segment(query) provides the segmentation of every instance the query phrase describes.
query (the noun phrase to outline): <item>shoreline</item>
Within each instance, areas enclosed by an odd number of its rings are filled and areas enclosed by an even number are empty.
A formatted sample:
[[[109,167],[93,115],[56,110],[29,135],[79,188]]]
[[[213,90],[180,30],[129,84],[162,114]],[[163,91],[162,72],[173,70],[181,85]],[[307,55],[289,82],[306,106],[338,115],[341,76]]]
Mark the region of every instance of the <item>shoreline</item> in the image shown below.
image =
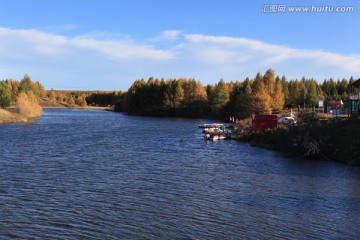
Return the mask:
[[[36,119],[41,116],[41,115],[37,117],[26,117],[14,112],[14,108],[9,108],[9,110],[1,109],[0,110],[0,124],[17,123],[25,123],[30,122],[34,119]],[[63,107],[47,106],[48,107],[43,107],[43,109],[68,109],[89,110],[108,111],[112,111],[114,110],[110,107],[97,107],[93,106],[83,107],[77,107],[71,108],[67,107]]]
[[[22,116],[17,113],[12,112],[7,110],[1,109],[0,110],[0,124],[13,123],[24,123],[28,122],[29,118]]]
[[[360,134],[360,119],[350,119],[342,120],[336,119],[325,123],[316,123],[289,129],[283,128],[279,128],[262,132],[258,132],[252,133],[239,140],[249,143],[251,146],[258,147],[282,153],[290,157],[298,157],[313,160],[317,160],[322,159],[330,161],[334,161],[349,165],[360,166],[360,141],[357,136]]]

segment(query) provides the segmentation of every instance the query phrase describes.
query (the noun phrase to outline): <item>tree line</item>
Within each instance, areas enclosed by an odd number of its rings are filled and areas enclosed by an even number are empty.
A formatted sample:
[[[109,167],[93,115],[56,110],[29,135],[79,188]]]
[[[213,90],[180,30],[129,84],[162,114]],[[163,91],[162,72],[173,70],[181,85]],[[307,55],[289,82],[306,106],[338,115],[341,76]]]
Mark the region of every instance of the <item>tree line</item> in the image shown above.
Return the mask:
[[[41,99],[47,99],[53,102],[63,103],[66,107],[85,107],[89,105],[98,106],[115,106],[115,111],[123,111],[133,114],[165,116],[204,117],[222,118],[227,119],[231,116],[241,119],[249,117],[252,113],[263,114],[278,113],[285,108],[311,108],[318,107],[318,99],[323,99],[329,106],[338,104],[340,100],[346,102],[349,95],[349,84],[354,83],[354,78],[340,80],[326,79],[321,83],[312,78],[306,78],[291,80],[287,80],[286,76],[276,76],[274,70],[269,69],[263,75],[259,72],[252,78],[247,78],[243,81],[227,82],[221,79],[218,83],[204,86],[201,82],[192,78],[166,79],[160,79],[151,77],[146,81],[142,79],[136,80],[130,87],[127,92],[115,91],[94,91],[46,90],[38,81],[33,82],[29,76],[25,75],[22,80],[6,80],[0,81],[0,108],[15,106],[21,109],[20,104],[25,109],[32,110],[28,112],[21,110],[28,115],[37,115],[42,109],[36,106],[41,104]]]
[[[123,95],[122,91],[87,91],[65,90],[56,90],[52,89],[47,91],[47,96],[51,102],[61,103],[70,107],[76,107],[99,106],[113,106],[117,103],[122,99]]]
[[[241,119],[249,117],[252,113],[261,114],[265,114],[278,113],[285,108],[317,108],[319,99],[323,99],[325,103],[330,104],[341,100],[346,103],[349,93],[349,86],[354,80],[353,78],[340,80],[326,79],[320,84],[313,78],[308,79],[304,77],[301,79],[287,80],[286,76],[278,77],[272,69],[268,69],[263,75],[260,72],[256,74],[254,78],[247,78],[243,81],[232,81],[227,83],[222,80],[215,84],[210,84],[203,86],[201,82],[192,78],[188,79],[184,78],[174,79],[159,79],[151,77],[146,81],[143,79],[136,80],[131,86],[126,93],[123,94],[123,99],[116,104],[117,111],[124,111],[133,114],[149,115],[172,116],[199,117],[211,117],[228,119],[229,115]]]

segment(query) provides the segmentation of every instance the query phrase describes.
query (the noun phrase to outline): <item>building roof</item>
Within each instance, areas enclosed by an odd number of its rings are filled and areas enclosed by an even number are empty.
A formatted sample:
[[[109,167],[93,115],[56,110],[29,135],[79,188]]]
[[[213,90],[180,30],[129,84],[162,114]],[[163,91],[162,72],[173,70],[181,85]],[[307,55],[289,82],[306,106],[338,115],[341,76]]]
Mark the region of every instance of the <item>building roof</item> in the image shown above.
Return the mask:
[[[360,87],[360,77],[359,79],[355,81],[350,85],[356,87]]]
[[[277,115],[266,115],[256,114],[252,114],[252,120],[255,121],[253,120],[258,121],[277,121],[278,119]]]

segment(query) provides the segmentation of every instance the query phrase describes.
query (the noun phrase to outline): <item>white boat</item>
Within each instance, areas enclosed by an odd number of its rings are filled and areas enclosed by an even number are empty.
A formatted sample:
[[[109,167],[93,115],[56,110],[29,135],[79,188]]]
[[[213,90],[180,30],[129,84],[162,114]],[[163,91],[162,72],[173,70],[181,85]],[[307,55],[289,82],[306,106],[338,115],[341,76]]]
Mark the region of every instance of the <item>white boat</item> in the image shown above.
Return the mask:
[[[198,126],[201,128],[224,128],[225,126],[224,124],[218,123],[213,123],[209,124],[202,124]]]
[[[205,134],[204,137],[206,140],[214,140],[212,141],[223,140],[230,139],[230,136],[223,134]]]

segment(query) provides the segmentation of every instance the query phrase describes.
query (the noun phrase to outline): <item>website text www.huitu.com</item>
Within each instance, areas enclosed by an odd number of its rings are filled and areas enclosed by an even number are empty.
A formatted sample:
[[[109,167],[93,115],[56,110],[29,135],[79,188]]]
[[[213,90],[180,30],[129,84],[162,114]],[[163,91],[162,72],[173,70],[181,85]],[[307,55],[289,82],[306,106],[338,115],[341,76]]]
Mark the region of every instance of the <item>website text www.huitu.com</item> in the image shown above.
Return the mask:
[[[323,5],[315,6],[317,5],[305,6],[289,6],[281,4],[265,4],[263,5],[262,6],[262,12],[265,13],[283,13],[287,12],[292,13],[348,13],[356,11],[354,6],[337,6]]]

